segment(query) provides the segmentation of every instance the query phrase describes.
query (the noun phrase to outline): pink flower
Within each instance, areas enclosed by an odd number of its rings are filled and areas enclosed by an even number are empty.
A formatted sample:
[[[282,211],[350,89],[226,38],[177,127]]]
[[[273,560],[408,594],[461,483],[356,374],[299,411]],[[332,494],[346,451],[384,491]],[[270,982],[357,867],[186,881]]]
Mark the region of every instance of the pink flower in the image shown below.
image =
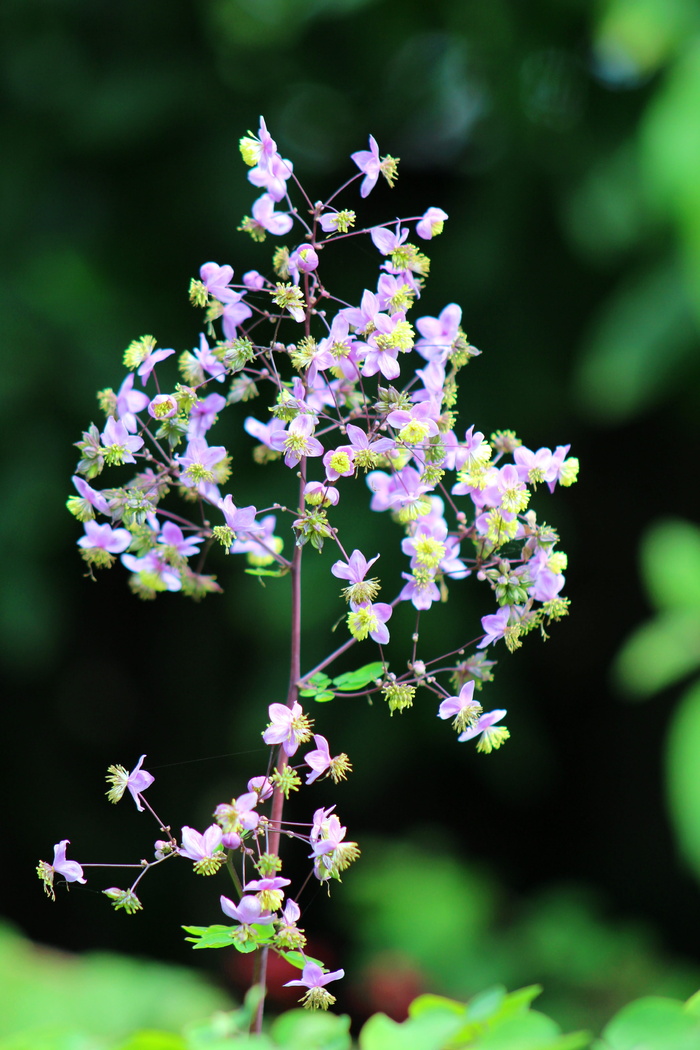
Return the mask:
[[[290,757],[295,754],[299,744],[310,739],[309,721],[300,704],[296,701],[291,708],[277,702],[269,705],[270,724],[262,734],[264,742],[269,745],[281,744],[286,754]]]
[[[304,760],[310,767],[313,771],[307,776],[306,783],[308,785],[312,783],[330,768],[331,763],[331,759],[328,742],[326,738],[320,735],[314,735],[314,740],[317,749],[308,753],[304,756]]]
[[[66,858],[66,848],[70,841],[66,839],[60,842],[54,846],[54,860],[51,866],[55,874],[59,874],[63,876],[67,882],[78,882],[85,885],[86,881],[83,875],[83,870],[80,864],[74,861],[68,861]]]
[[[431,207],[424,214],[416,225],[416,232],[419,237],[428,240],[442,232],[444,222],[449,217],[441,208]]]
[[[244,925],[261,924],[267,925],[273,921],[273,916],[268,913],[263,915],[263,908],[258,898],[254,896],[243,896],[238,905],[223,895],[220,898],[221,908],[226,915]]]
[[[85,535],[78,540],[77,544],[84,548],[100,548],[111,554],[123,553],[132,541],[132,535],[124,528],[113,529],[108,523],[100,524],[93,520],[84,523]]]
[[[304,966],[301,979],[292,980],[285,983],[285,986],[302,986],[310,989],[323,987],[332,981],[340,979],[344,977],[344,970],[342,969],[332,972],[324,973],[322,969],[317,963],[309,962]]]

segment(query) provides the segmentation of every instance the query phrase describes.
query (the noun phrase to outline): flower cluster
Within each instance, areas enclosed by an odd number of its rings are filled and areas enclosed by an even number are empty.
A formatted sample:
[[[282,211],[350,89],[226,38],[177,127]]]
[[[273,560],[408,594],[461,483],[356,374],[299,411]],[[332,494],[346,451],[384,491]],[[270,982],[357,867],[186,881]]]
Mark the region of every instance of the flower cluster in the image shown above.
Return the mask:
[[[130,774],[122,765],[109,766],[106,779],[111,786],[106,796],[116,804],[128,790],[140,812],[148,808],[167,838],[155,840],[153,860],[120,866],[139,869],[137,877],[126,890],[112,885],[102,891],[116,909],[132,915],[143,909],[135,890],[147,872],[165,861],[178,857],[192,862],[195,875],[214,876],[226,863],[233,869],[235,858],[240,856],[242,872],[251,865],[258,877],[235,879],[240,898],[236,901],[221,893],[221,910],[235,925],[228,927],[185,927],[195,944],[207,947],[214,929],[220,942],[243,951],[265,946],[284,955],[303,969],[302,979],[288,982],[308,988],[302,1000],[306,1007],[327,1009],[335,1000],[325,989],[326,983],[343,976],[343,970],[327,975],[318,964],[304,955],[306,937],[297,924],[302,912],[296,900],[286,895],[290,880],[279,874],[283,862],[278,854],[267,851],[273,820],[260,810],[274,797],[273,778],[258,776],[250,779],[247,792],[215,807],[214,822],[202,832],[185,825],[178,840],[143,799],[143,793],[155,782],[152,774],[143,769],[144,755]],[[356,843],[344,841],[346,830],[331,809],[318,809],[305,836],[295,824],[289,831],[310,848],[314,876],[322,883],[338,878],[360,854]],[[84,865],[66,859],[67,838],[55,845],[53,864],[41,860],[36,870],[49,896],[55,900],[54,880],[58,875],[67,883],[86,883],[83,867],[103,867],[98,864]],[[325,774],[337,781],[344,778],[351,769],[346,754],[331,758],[327,739],[315,736],[316,749],[305,754],[304,763],[310,770],[306,784]],[[287,762],[293,722],[302,725],[301,739],[308,739],[308,721],[297,703],[286,734],[277,733],[284,705],[272,704],[268,712],[273,720],[263,736],[275,735],[281,762]],[[292,752],[300,742],[295,737]]]
[[[485,711],[473,694],[491,679],[490,647],[519,648],[525,635],[567,614],[569,601],[562,595],[567,561],[554,530],[538,520],[530,501],[536,488],[572,485],[579,468],[567,445],[530,450],[511,430],[486,435],[457,421],[459,373],[480,353],[466,337],[459,305],[449,302],[436,317],[418,310],[431,263],[420,245],[440,235],[449,216],[433,205],[422,214],[356,230],[356,211],[335,206],[339,193],[312,204],[261,118],[257,136],[250,133],[239,143],[250,183],[261,192],[238,227],[256,240],[292,237],[275,249],[267,275],[251,269],[236,280],[232,265],[204,262],[190,287],[190,301],[203,312],[203,330],[192,350],[161,349],[150,334],[134,340],[125,351],[122,384],[97,395],[105,421],[84,431],[69,509],[85,527],[78,544],[91,573],[121,560],[140,598],[178,591],[197,599],[221,589],[215,576],[203,573],[205,557],[219,544],[227,554],[244,555],[251,574],[290,578],[292,669],[285,702],[270,703],[262,741],[271,748],[269,768],[234,798],[217,806],[208,829],[183,828],[178,840],[161,821],[154,861],[144,863],[130,888],[104,890],[113,905],[131,915],[141,907],[134,891],[146,870],[176,856],[191,861],[196,875],[213,876],[225,868],[233,875],[237,900],[221,894],[221,907],[235,927],[187,927],[197,945],[301,953],[304,1005],[326,1008],[333,999],[324,986],[336,977],[304,957],[298,901],[285,896],[289,880],[281,876],[280,837],[284,833],[307,843],[314,878],[328,887],[360,854],[333,808],[316,808],[307,834],[283,823],[283,804],[291,793],[324,777],[339,783],[352,768],[346,754],[332,752],[299,700],[381,695],[392,713],[410,708],[419,689],[438,699],[438,718],[451,720],[461,742],[474,740],[478,751],[489,754],[509,738],[502,709]],[[337,649],[305,675],[300,666],[302,555],[306,546],[334,551],[327,575],[341,581],[347,634]],[[441,656],[418,657],[418,619],[467,580],[484,583],[492,595],[477,635]],[[256,463],[273,464],[279,489],[265,508],[237,503],[226,489],[232,472],[230,452],[211,435],[221,414],[259,399],[264,403],[241,420]],[[376,567],[381,554],[362,550],[340,530],[335,510],[357,480],[369,512],[387,516],[405,561],[401,579],[383,579]],[[325,287],[322,263],[351,236],[367,236],[378,266],[360,295],[350,303]],[[381,154],[371,135],[368,149],[352,153],[359,193],[365,199],[382,177],[393,187],[399,160]],[[108,799],[116,803],[128,790],[139,810],[152,809],[142,797],[154,780],[142,767],[144,755],[130,774],[122,766],[110,766]],[[416,625],[405,670],[388,670],[393,614],[402,602],[415,610]],[[83,882],[82,866],[65,859],[65,839],[56,846],[54,864],[41,863],[38,872],[52,896],[54,875]],[[369,640],[378,647],[378,660],[330,678],[326,671],[348,650]],[[104,471],[136,466],[135,475],[111,487],[93,487]],[[314,747],[294,766],[295,756],[313,738]],[[166,376],[176,360],[179,377]]]

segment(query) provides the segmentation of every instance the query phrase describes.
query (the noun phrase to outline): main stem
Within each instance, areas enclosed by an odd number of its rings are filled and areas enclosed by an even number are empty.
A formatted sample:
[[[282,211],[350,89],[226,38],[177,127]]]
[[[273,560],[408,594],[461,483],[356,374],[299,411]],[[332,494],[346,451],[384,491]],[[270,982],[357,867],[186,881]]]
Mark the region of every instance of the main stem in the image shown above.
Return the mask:
[[[301,671],[301,564],[303,547],[296,544],[290,567],[291,596],[290,665],[286,706],[291,709],[298,700],[299,682]],[[270,820],[271,828],[268,840],[268,852],[274,855],[279,853],[282,817],[285,798],[283,793],[278,787],[273,796]],[[264,1010],[264,998],[266,990],[266,976],[269,948],[265,946],[259,951],[256,982],[261,988],[262,994],[257,1008],[253,1030],[261,1033]],[[306,480],[306,461],[302,458],[300,465],[299,507],[303,509],[304,503],[303,492]],[[285,751],[280,747],[277,762],[277,771],[282,772],[287,764],[288,758]]]

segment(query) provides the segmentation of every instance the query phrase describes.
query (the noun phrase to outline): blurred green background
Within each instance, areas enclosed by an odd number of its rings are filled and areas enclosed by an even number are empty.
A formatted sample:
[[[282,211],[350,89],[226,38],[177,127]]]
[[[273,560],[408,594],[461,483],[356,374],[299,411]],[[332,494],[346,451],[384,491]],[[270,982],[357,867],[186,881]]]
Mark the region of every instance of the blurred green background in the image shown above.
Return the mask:
[[[64,508],[81,432],[97,414],[95,390],[121,383],[124,346],[146,331],[179,351],[196,345],[200,319],[187,302],[188,282],[205,260],[265,270],[270,252],[235,231],[254,198],[237,151],[238,136],[257,127],[260,112],[314,200],[354,172],[347,156],[375,135],[383,152],[402,158],[397,188],[379,186],[366,205],[372,221],[440,205],[451,215],[443,236],[431,245],[432,273],[417,316],[460,302],[468,335],[483,352],[462,383],[462,421],[484,431],[512,427],[530,448],[570,442],[583,467],[579,486],[537,503],[539,514],[562,531],[573,609],[545,647],[534,638],[512,657],[501,654],[488,705],[508,708],[512,741],[488,758],[461,747],[430,707],[391,720],[378,706],[349,712],[337,703],[319,712],[317,728],[350,754],[357,776],[337,792],[339,812],[369,856],[333,895],[309,901],[307,926],[331,968],[353,959],[347,1005],[360,1013],[392,974],[406,972],[396,998],[429,987],[467,996],[492,981],[549,981],[572,1025],[677,976],[674,994],[691,994],[700,968],[697,934],[700,804],[697,719],[675,724],[676,697],[697,662],[690,658],[645,690],[626,665],[611,679],[614,655],[656,604],[640,578],[636,551],[659,518],[697,518],[700,283],[700,5],[696,0],[488,0],[184,0],[179,1],[6,0],[0,11],[2,62],[2,162],[3,538],[0,634],[3,655],[5,820],[2,911],[33,939],[70,950],[118,950],[208,968],[231,991],[242,977],[219,953],[190,953],[177,924],[218,921],[217,888],[172,869],[150,876],[140,916],[114,914],[91,883],[52,904],[42,896],[33,868],[62,837],[71,838],[70,857],[112,860],[150,854],[153,832],[132,808],[105,805],[103,771],[114,761],[130,767],[146,751],[159,809],[173,826],[206,826],[213,807],[259,769],[261,713],[285,683],[284,602],[222,558],[214,566],[226,591],[196,607],[171,594],[144,605],[131,596],[119,568],[90,582],[75,549],[79,530]],[[456,923],[448,957],[408,934],[387,935],[407,921],[381,906],[434,895],[434,878],[458,915],[466,899],[473,918]],[[448,605],[436,611],[436,635],[478,621],[487,598],[455,590]],[[236,499],[255,503],[266,477],[249,470],[247,445],[234,435]],[[323,656],[338,606],[313,610],[304,666]],[[657,547],[654,565],[672,564],[685,582],[700,575],[671,539]],[[360,251],[346,285],[348,298],[375,279],[376,258]],[[698,653],[697,615],[686,623],[681,651]],[[386,866],[413,889],[402,897],[382,874]],[[662,655],[680,639],[672,626],[660,640]],[[624,699],[662,689],[646,706]]]

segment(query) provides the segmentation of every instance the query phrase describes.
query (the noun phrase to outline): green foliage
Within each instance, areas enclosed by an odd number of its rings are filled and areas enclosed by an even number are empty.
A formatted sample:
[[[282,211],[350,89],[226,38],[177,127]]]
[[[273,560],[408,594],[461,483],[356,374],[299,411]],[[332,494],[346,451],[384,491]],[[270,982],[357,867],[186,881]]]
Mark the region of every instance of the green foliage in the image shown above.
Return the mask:
[[[0,928],[0,981],[2,1004],[0,1011],[0,1050],[107,1050],[139,1028],[156,1028],[176,1032],[189,1023],[229,1004],[228,998],[193,971],[161,963],[148,962],[114,954],[96,953],[80,957],[35,946],[7,926]],[[161,1039],[163,1050],[171,1050],[164,1034]]]
[[[333,699],[335,692],[352,692],[361,691],[378,679],[382,678],[388,665],[379,661],[375,661],[354,671],[344,673],[332,679],[323,673],[317,673],[309,679],[309,688],[300,690],[300,697],[311,697],[317,702],[326,702]]]
[[[658,611],[654,617],[636,629],[621,648],[614,665],[615,677],[622,688],[635,698],[643,699],[681,680],[700,667],[700,528],[689,522],[669,519],[657,522],[646,531],[640,550],[642,577],[651,602]],[[700,764],[697,759],[700,749],[700,681],[696,681],[682,695],[676,707],[669,729],[666,750],[666,764],[669,807],[679,844],[696,875],[700,878]]]
[[[242,941],[236,938],[236,934],[240,932],[241,927],[237,926],[212,925],[207,927],[191,926],[183,926],[184,930],[192,936],[184,938],[193,943],[193,949],[234,947],[238,951],[244,954],[248,954],[272,939],[275,931],[271,925],[264,925],[256,924],[249,927],[251,934],[249,939]]]
[[[692,999],[687,1005],[674,1000],[657,997],[649,997],[629,1004],[622,1009],[605,1028],[602,1039],[594,1042],[592,1050],[695,1050],[700,1044],[700,1020],[691,1005]]]
[[[577,377],[580,398],[584,406],[593,414],[609,423],[619,423],[635,415],[657,401],[662,393],[672,388],[678,380],[689,352],[695,350],[697,334],[681,273],[675,260],[663,259],[652,266],[630,275],[608,299],[584,342]]]
[[[691,865],[696,877],[700,878],[700,771],[698,757],[700,753],[700,681],[696,681],[682,696],[677,704],[669,731],[666,748],[667,790],[670,810],[678,842],[684,855]]]
[[[375,973],[419,974],[421,984],[459,997],[492,982],[516,986],[535,976],[544,986],[543,1009],[565,1027],[602,1027],[612,1009],[638,995],[652,992],[681,998],[700,983],[700,971],[669,959],[658,951],[648,931],[638,924],[610,924],[595,898],[572,887],[551,887],[519,907],[512,900],[504,907],[497,881],[480,869],[458,862],[444,842],[426,835],[410,842],[363,841],[364,863],[345,884],[346,924],[357,946],[353,970],[366,973],[370,984]],[[426,887],[422,896],[415,892],[418,886]],[[381,1009],[380,1000],[370,1004]]]
[[[531,1007],[541,988],[532,985],[508,994],[502,986],[493,986],[464,1002],[437,995],[421,995],[411,1003],[406,1021],[397,1022],[379,1012],[368,1019],[354,1043],[349,1033],[351,1019],[344,1015],[293,1009],[269,1022],[264,1033],[249,1035],[259,1002],[259,989],[253,987],[238,1009],[213,1012],[224,1000],[206,987],[200,978],[182,969],[112,956],[87,956],[82,959],[38,949],[5,928],[0,935],[0,977],[3,987],[3,1009],[0,1015],[0,1050],[223,1050],[238,1045],[255,1050],[419,1050],[583,1050],[592,1044],[585,1032],[563,1033],[555,1020]],[[700,992],[687,1002],[659,997],[637,1000],[622,1008],[604,1029],[601,1038],[591,1045],[593,1050],[695,1050],[700,1044]]]
[[[637,628],[623,645],[615,660],[614,673],[619,685],[633,697],[644,698],[680,680],[700,665],[700,529],[687,521],[667,519],[658,522],[648,529],[641,543],[641,573],[649,598],[658,611],[654,618]]]

